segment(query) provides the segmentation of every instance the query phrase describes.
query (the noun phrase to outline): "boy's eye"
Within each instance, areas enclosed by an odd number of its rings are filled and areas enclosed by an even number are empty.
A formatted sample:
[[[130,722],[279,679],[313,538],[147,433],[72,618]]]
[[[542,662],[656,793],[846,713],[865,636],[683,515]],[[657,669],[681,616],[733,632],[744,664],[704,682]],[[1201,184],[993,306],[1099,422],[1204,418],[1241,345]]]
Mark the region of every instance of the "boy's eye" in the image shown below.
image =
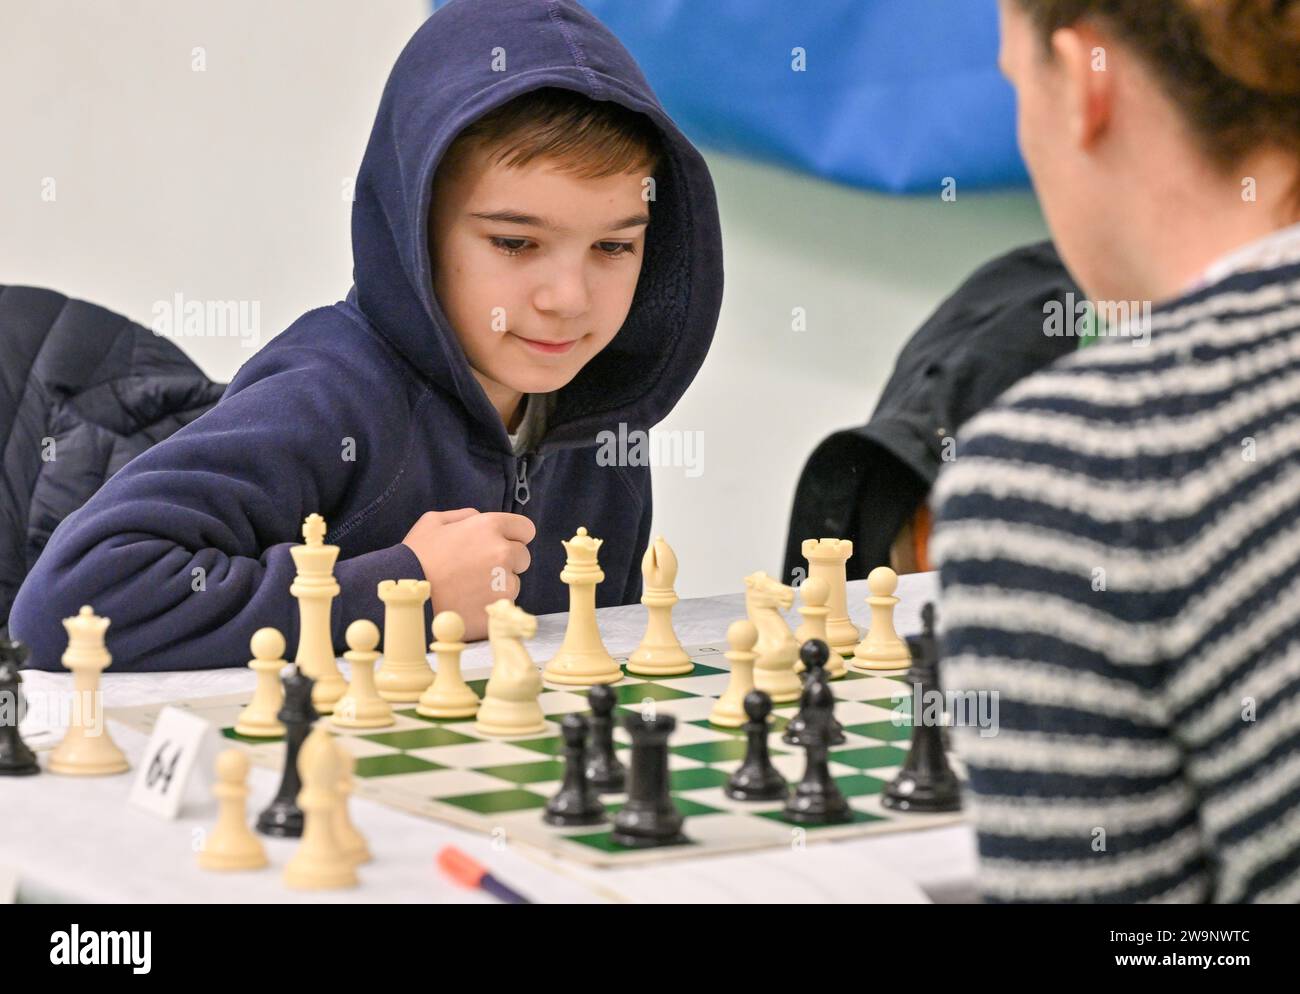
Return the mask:
[[[603,253],[611,257],[634,253],[634,247],[632,243],[628,242],[606,241],[596,242],[596,247]]]
[[[493,246],[509,255],[517,255],[522,253],[528,246],[528,240],[519,238],[513,238],[497,236],[489,236],[489,240]]]

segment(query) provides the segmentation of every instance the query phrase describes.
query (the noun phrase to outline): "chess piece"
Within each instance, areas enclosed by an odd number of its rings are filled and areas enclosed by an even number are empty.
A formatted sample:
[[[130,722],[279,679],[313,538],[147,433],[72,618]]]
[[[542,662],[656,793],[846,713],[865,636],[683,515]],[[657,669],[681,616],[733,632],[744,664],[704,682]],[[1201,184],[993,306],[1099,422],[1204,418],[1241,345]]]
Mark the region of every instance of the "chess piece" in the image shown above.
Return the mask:
[[[35,753],[22,739],[19,728],[26,711],[26,704],[21,687],[22,679],[20,671],[30,654],[29,648],[23,642],[0,639],[0,776],[16,776],[35,775],[41,771]]]
[[[794,669],[799,646],[779,609],[789,609],[793,602],[794,590],[760,571],[745,578],[747,615],[759,633],[755,649],[758,655],[754,667],[754,686],[768,694],[775,703],[785,703],[799,699],[803,687]]]
[[[630,673],[648,676],[667,676],[689,674],[695,666],[681,645],[672,626],[672,608],[679,601],[674,589],[678,566],[676,555],[662,536],[649,545],[642,561],[644,593],[640,601],[648,610],[647,628],[641,643],[629,658],[627,668]]]
[[[892,613],[900,598],[893,595],[899,581],[894,571],[885,565],[872,570],[867,579],[870,596],[865,599],[871,610],[871,621],[867,634],[854,650],[851,666],[855,669],[869,672],[905,670],[911,665],[911,655],[906,645],[896,634]]]
[[[853,543],[848,540],[829,538],[804,540],[800,549],[809,566],[809,577],[825,579],[829,589],[827,625],[827,639],[833,652],[843,655],[851,655],[860,637],[860,632],[848,617],[846,586],[846,562],[853,554]]]
[[[336,744],[323,725],[318,725],[305,740],[298,758],[299,774],[303,786],[297,801],[305,817],[300,846],[285,868],[283,880],[287,886],[297,889],[321,890],[357,886],[354,861],[336,834],[337,807],[340,802],[338,787],[343,767]]]
[[[344,657],[350,666],[351,681],[345,694],[335,703],[331,721],[334,726],[347,729],[358,728],[368,729],[385,727],[396,723],[391,705],[379,695],[375,687],[375,664],[380,654],[376,650],[380,637],[378,627],[367,619],[358,619],[350,624],[344,636],[349,648]]]
[[[800,645],[815,639],[830,644],[827,629],[827,619],[830,609],[826,606],[830,591],[829,585],[823,577],[809,577],[799,588],[801,604],[798,610],[804,620],[795,633],[796,640]],[[833,680],[844,676],[848,671],[840,653],[831,653],[826,668],[827,677]],[[796,673],[804,673],[804,665],[801,659],[795,666]]]
[[[313,682],[296,665],[284,679],[284,703],[277,717],[285,725],[285,763],[281,783],[275,797],[269,806],[261,812],[256,824],[258,832],[275,837],[300,837],[303,830],[303,812],[297,803],[302,784],[299,778],[299,751],[312,725],[318,717],[311,702]]]
[[[802,709],[804,724],[799,733],[799,744],[805,749],[806,765],[804,774],[783,808],[783,817],[800,824],[830,824],[851,821],[853,812],[829,770],[829,749],[834,733],[834,698],[828,680],[809,679],[809,693]],[[811,669],[816,665],[817,656],[811,654],[806,661]]]
[[[381,581],[378,585],[378,595],[385,605],[383,644],[383,662],[374,680],[380,696],[391,702],[416,702],[435,679],[426,656],[424,603],[430,599],[430,583],[426,580],[403,579]]]
[[[337,840],[342,847],[347,857],[356,865],[371,861],[372,857],[365,839],[356,828],[350,818],[349,805],[353,787],[356,758],[339,740],[333,740],[338,753],[340,773],[338,785],[338,801],[335,806],[334,831]]]
[[[578,713],[565,714],[561,722],[561,730],[565,745],[565,767],[563,781],[559,790],[546,804],[542,819],[548,824],[565,827],[597,824],[606,821],[604,808],[587,779],[586,740],[588,728],[587,720]]]
[[[429,647],[437,659],[434,681],[420,698],[416,710],[423,716],[445,719],[474,717],[479,708],[479,698],[463,679],[460,660],[466,645],[463,641],[465,626],[461,616],[451,611],[442,611],[433,619],[432,630],[434,640]]]
[[[735,770],[727,782],[726,794],[733,799],[753,801],[785,799],[790,790],[785,779],[771,763],[768,746],[769,720],[772,704],[770,697],[762,691],[752,690],[744,697],[743,706],[748,719],[744,726],[747,742],[747,750],[741,766]]]
[[[48,766],[50,772],[65,775],[86,776],[119,774],[128,770],[129,765],[124,755],[113,742],[104,723],[100,685],[101,674],[112,662],[105,645],[105,633],[110,623],[109,619],[95,615],[90,606],[83,606],[77,615],[62,620],[68,635],[68,646],[62,657],[62,665],[73,672],[75,691],[69,727],[64,738],[51,754]]]
[[[801,745],[801,738],[811,719],[824,720],[827,724],[827,740],[829,745],[845,744],[846,736],[841,724],[834,716],[833,709],[825,715],[812,715],[815,702],[825,700],[828,696],[833,702],[833,693],[829,687],[829,678],[826,672],[827,659],[833,655],[825,641],[818,639],[813,639],[804,643],[801,649],[801,658],[806,668],[803,691],[800,700],[800,709],[787,726],[782,738],[784,742],[793,745]]]
[[[588,783],[598,793],[622,793],[626,785],[626,770],[617,756],[613,739],[613,713],[616,703],[616,694],[608,685],[598,684],[589,689],[588,700],[591,708],[590,729],[590,747],[588,754],[586,771]]]
[[[487,607],[489,641],[493,652],[493,666],[477,716],[476,728],[482,733],[493,736],[508,736],[540,733],[545,730],[544,714],[538,700],[543,688],[541,676],[521,640],[533,637],[536,631],[536,618],[514,605],[510,600],[502,598]]]
[[[754,687],[754,664],[757,654],[753,651],[757,638],[757,631],[754,625],[745,619],[732,622],[727,631],[728,650],[724,653],[730,664],[730,677],[723,694],[717,699],[708,719],[714,725],[732,728],[743,726],[746,720],[744,705],[745,698]]]
[[[298,602],[300,622],[299,640],[295,660],[303,674],[316,680],[334,660],[331,620],[331,601],[340,593],[340,587],[333,574],[333,568],[339,554],[339,547],[325,544],[326,524],[321,515],[314,513],[305,518],[302,530],[305,544],[291,546],[290,553],[298,570],[289,592]]]
[[[277,738],[285,735],[285,727],[276,716],[283,703],[283,690],[279,674],[287,664],[284,658],[286,643],[282,634],[276,628],[264,627],[255,632],[250,642],[251,659],[248,664],[257,676],[253,697],[238,717],[234,730],[238,735],[254,738]]]
[[[680,844],[690,841],[682,831],[683,818],[673,803],[670,788],[668,740],[675,727],[675,719],[672,715],[632,713],[625,717],[624,725],[631,739],[631,757],[627,801],[615,816],[611,840],[620,846],[642,848]]]
[[[246,803],[249,792],[246,782],[250,766],[249,758],[238,749],[227,749],[219,755],[216,764],[217,783],[211,789],[219,804],[218,820],[198,855],[199,867],[206,870],[227,871],[258,869],[267,865],[267,857],[262,843],[249,828],[246,819]]]
[[[913,725],[911,746],[904,764],[893,781],[886,786],[881,798],[882,805],[893,810],[913,812],[945,812],[961,810],[960,783],[947,761],[942,734],[943,727],[922,721]],[[934,630],[935,612],[933,603],[926,603],[922,610],[923,634],[907,640],[913,654],[912,677],[915,691],[923,701],[930,690],[938,690],[938,649]]]
[[[623,673],[603,645],[597,623],[595,600],[595,587],[606,578],[598,563],[598,551],[603,541],[589,536],[586,527],[579,527],[573,539],[562,543],[567,553],[566,564],[560,575],[561,580],[568,585],[570,596],[569,618],[562,644],[555,657],[547,663],[543,676],[551,684],[588,686],[601,683],[613,683],[622,679]]]

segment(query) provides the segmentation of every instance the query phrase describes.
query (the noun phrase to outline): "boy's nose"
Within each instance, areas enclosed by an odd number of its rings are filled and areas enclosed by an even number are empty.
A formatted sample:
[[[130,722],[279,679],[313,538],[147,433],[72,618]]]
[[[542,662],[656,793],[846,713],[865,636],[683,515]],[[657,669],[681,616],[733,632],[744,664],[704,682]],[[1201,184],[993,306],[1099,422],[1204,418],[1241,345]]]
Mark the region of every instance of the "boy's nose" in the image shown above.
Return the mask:
[[[534,304],[539,311],[551,313],[564,318],[578,317],[588,312],[590,305],[590,295],[585,277],[580,270],[566,270],[554,273],[538,287],[534,295]]]

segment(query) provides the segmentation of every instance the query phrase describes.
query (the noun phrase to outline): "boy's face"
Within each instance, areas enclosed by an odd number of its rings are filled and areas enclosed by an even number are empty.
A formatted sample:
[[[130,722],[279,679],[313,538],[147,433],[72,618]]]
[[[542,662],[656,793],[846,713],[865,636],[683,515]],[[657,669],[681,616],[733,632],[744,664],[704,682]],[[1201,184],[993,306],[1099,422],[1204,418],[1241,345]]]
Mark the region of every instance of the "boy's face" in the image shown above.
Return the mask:
[[[488,149],[472,146],[436,175],[429,227],[434,290],[480,383],[494,402],[523,393],[546,393],[564,386],[613,339],[628,314],[640,272],[649,213],[642,195],[642,170],[591,180],[560,171],[552,161],[538,160],[514,169],[494,162]]]

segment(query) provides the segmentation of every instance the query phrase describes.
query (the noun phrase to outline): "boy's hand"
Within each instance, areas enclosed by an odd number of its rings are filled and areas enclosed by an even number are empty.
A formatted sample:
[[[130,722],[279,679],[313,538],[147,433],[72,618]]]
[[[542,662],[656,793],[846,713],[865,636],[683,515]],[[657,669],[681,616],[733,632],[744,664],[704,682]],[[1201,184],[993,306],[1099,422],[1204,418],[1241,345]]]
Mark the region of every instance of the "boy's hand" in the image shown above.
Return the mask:
[[[531,560],[527,545],[535,537],[536,529],[532,521],[523,515],[501,512],[480,512],[473,508],[424,512],[402,541],[415,553],[430,584],[434,613],[449,610],[457,612],[465,622],[467,642],[482,639],[487,633],[486,605],[500,598],[516,599],[520,586],[518,576],[527,570]]]

